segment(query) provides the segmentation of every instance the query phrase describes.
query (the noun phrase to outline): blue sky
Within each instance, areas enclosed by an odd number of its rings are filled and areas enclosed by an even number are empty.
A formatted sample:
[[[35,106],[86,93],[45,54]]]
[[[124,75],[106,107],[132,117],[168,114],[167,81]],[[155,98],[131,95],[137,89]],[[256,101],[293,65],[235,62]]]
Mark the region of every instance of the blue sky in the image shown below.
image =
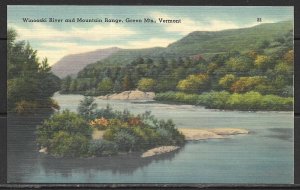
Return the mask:
[[[159,46],[164,47],[177,40],[194,31],[217,31],[227,29],[250,27],[258,24],[257,19],[258,17],[262,18],[262,23],[270,23],[288,20],[293,20],[293,7],[225,7],[195,6],[191,7],[171,6],[8,6],[8,27],[12,27],[16,29],[19,35],[19,39],[29,41],[33,48],[38,50],[39,57],[47,57],[51,66],[65,55],[92,51],[98,49],[113,47],[128,48],[146,48]],[[55,18],[64,20],[70,18],[103,18],[123,19],[124,23],[48,23],[24,23],[22,18],[30,18],[34,19],[47,18]],[[152,18],[158,23],[126,23],[125,18],[136,19]],[[158,18],[171,19],[181,19],[181,23],[177,24],[163,24],[158,22]]]

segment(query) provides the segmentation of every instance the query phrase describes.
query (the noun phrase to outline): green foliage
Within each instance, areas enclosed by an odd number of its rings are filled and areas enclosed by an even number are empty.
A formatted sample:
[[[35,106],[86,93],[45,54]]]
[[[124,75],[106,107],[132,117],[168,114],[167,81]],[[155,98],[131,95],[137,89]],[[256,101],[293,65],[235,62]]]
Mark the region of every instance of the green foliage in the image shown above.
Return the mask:
[[[85,136],[79,133],[72,134],[65,131],[60,131],[54,134],[53,133],[53,138],[51,140],[51,145],[47,147],[50,154],[57,156],[71,157],[86,156],[88,153],[89,143],[89,139]]]
[[[272,44],[275,38],[283,36],[291,30],[293,30],[293,21],[286,21],[284,22],[262,24],[254,27],[233,30],[213,31],[210,32],[206,31],[196,31],[189,34],[176,42],[172,43],[168,47],[164,48],[157,47],[153,48],[137,49],[127,49],[121,50],[104,60],[95,64],[93,67],[95,68],[101,65],[112,66],[123,66],[129,64],[140,57],[144,58],[148,58],[156,62],[162,57],[168,60],[184,57],[194,56],[201,52],[203,58],[206,59],[218,54],[222,54],[224,52],[235,51],[237,50],[243,52],[249,51],[250,49],[269,48],[265,42]],[[293,37],[293,33],[291,33],[281,41],[292,49],[293,43],[288,37]]]
[[[104,79],[99,83],[97,87],[97,92],[98,90],[99,95],[105,95],[110,93],[110,91],[111,93],[113,89],[113,85],[114,85],[110,78],[106,78]]]
[[[78,93],[92,95],[108,94],[128,90],[133,90],[137,88],[142,90],[160,92],[173,91],[177,90],[190,93],[200,93],[212,90],[216,91],[225,90],[233,92],[242,93],[254,90],[264,94],[283,95],[285,86],[291,86],[293,82],[293,57],[293,51],[288,48],[290,42],[284,40],[277,43],[276,47],[281,47],[280,53],[268,53],[274,41],[271,41],[270,45],[263,47],[266,49],[252,49],[246,52],[230,51],[226,53],[216,54],[205,61],[200,55],[168,60],[163,57],[159,59],[153,59],[139,57],[127,65],[121,66],[92,64],[83,69],[78,75],[76,79],[71,79],[71,81],[67,78],[65,83],[70,85],[68,89],[74,90],[73,86],[77,83],[77,91],[71,91],[68,93]]]
[[[89,155],[96,156],[108,156],[112,155],[117,154],[118,150],[118,146],[114,143],[110,141],[102,140],[92,140],[90,143],[88,153],[89,151]]]
[[[156,84],[156,81],[154,79],[148,78],[143,78],[139,80],[138,85],[138,89],[145,92],[152,91],[154,91],[154,88]]]
[[[135,147],[136,145],[139,146],[137,143],[137,137],[130,133],[130,130],[124,129],[119,129],[114,135],[113,142],[115,142],[118,146],[118,148],[120,151],[129,152],[133,150],[138,147]]]
[[[73,113],[68,110],[64,110],[64,111],[53,114],[50,118],[45,120],[42,125],[38,127],[37,132],[37,141],[40,146],[47,147],[49,153],[54,155],[61,156],[86,156],[88,148],[92,130],[85,119],[79,115],[75,113]]]
[[[232,85],[236,80],[236,77],[232,74],[228,74],[226,75],[219,80],[219,84],[222,88],[226,90],[230,90],[230,89]]]
[[[256,64],[254,65],[260,69],[264,69],[264,70],[270,67],[270,64],[272,64],[272,61],[270,57],[268,56],[262,55],[258,55],[256,58],[254,63]]]
[[[233,57],[229,59],[226,63],[226,65],[229,71],[233,71],[239,74],[249,71],[252,67],[252,63],[251,59],[245,56],[239,56],[237,57]]]
[[[134,86],[132,80],[129,75],[125,75],[123,78],[122,85],[123,83],[123,89],[126,90],[131,90]]]
[[[8,62],[7,67],[7,88],[8,110],[21,112],[19,111],[21,110],[25,112],[30,110],[28,109],[23,109],[20,107],[27,107],[24,102],[32,102],[37,105],[33,107],[37,108],[41,107],[46,108],[44,102],[50,101],[50,97],[60,88],[60,79],[56,76],[51,73],[47,58],[43,59],[40,63],[37,56],[37,51],[32,49],[29,43],[25,44],[25,42],[21,41],[16,41],[17,34],[15,30],[9,28],[8,33],[8,38],[7,42],[8,48],[7,58]],[[48,108],[48,109],[52,109],[50,103]],[[17,111],[16,106],[18,106]]]
[[[64,94],[67,93],[71,92],[70,90],[70,86],[72,81],[72,78],[69,76],[68,76],[62,80],[60,93]]]
[[[294,59],[292,22],[280,22],[275,24],[264,24],[250,28],[235,30],[230,30],[215,32],[193,32],[177,42],[170,45],[166,48],[155,48],[139,50],[122,50],[102,61],[89,65],[79,72],[76,79],[66,79],[64,83],[70,85],[62,89],[69,89],[69,93],[80,93],[86,95],[100,95],[114,93],[129,90],[133,90],[137,88],[143,91],[154,91],[158,93],[170,91],[180,91],[184,94],[177,93],[175,99],[182,100],[189,102],[197,102],[194,94],[199,94],[212,91],[220,91],[225,90],[231,93],[246,93],[252,91],[258,92],[262,95],[273,95],[285,97],[293,97],[293,92],[291,88],[293,84],[294,67],[293,65]],[[191,93],[191,95],[185,95],[184,93]],[[252,36],[256,36],[254,41]],[[76,92],[74,86],[77,86]]]
[[[232,84],[231,89],[232,92],[241,93],[247,92],[253,90],[257,85],[261,85],[266,83],[266,77],[258,76],[255,76],[251,77],[240,77],[237,81]]]
[[[96,111],[97,105],[98,104],[94,103],[94,98],[92,97],[85,96],[83,100],[81,100],[79,105],[77,109],[77,111],[81,116],[87,120],[89,120],[93,119]]]
[[[79,114],[74,113],[67,110],[53,114],[50,118],[45,120],[37,130],[37,142],[42,147],[46,147],[50,154],[58,156],[68,156],[72,157],[85,156],[106,156],[116,154],[120,152],[126,152],[147,150],[147,149],[165,145],[181,145],[185,142],[184,137],[175,127],[175,124],[170,120],[167,121],[155,119],[153,115],[149,112],[144,113],[136,116],[132,114],[127,110],[121,111],[112,110],[110,106],[101,109],[97,109],[97,105],[94,103],[94,99],[86,96],[80,103],[78,107]],[[104,130],[103,139],[97,140],[92,140],[92,130]]]
[[[207,107],[205,108],[222,109],[228,109],[227,106],[227,102],[231,95],[227,92],[226,91],[216,92],[212,91],[212,92],[200,94],[198,99],[197,102],[198,105],[204,105]]]
[[[208,88],[208,75],[204,74],[199,74],[197,75],[189,75],[186,79],[179,81],[177,87],[180,91],[191,92],[195,93],[197,92],[201,92]]]
[[[179,102],[183,103],[201,105],[206,106],[204,107],[214,109],[245,110],[249,111],[264,110],[276,111],[283,110],[289,111],[293,110],[293,98],[289,97],[282,97],[274,95],[262,95],[258,92],[251,91],[244,94],[240,94],[236,93],[231,94],[225,91],[219,92],[209,92],[198,95],[199,94],[192,94],[194,95],[189,94],[174,92],[159,93],[155,98],[156,100],[163,101]]]

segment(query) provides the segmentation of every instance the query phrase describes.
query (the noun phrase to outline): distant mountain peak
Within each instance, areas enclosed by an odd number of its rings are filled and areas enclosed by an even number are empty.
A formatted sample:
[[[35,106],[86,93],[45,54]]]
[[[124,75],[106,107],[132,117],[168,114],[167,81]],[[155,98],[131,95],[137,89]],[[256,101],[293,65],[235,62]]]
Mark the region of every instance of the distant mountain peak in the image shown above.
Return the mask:
[[[99,49],[92,51],[83,53],[73,54],[67,55],[62,58],[56,63],[52,66],[52,72],[56,75],[61,78],[63,78],[69,75],[75,75],[86,66],[92,63],[94,63],[100,60],[104,59],[117,52],[122,49],[116,47],[113,47],[104,49]]]

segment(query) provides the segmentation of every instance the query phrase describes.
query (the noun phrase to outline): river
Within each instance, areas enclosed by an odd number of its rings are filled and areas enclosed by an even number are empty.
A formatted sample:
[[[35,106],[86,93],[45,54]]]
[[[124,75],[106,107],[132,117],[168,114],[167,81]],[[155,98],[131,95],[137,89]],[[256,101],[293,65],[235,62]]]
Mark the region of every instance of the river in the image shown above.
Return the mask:
[[[38,153],[35,141],[35,127],[41,120],[42,116],[33,116],[32,117],[8,115],[8,183],[15,183],[245,183],[268,184],[286,184],[293,183],[294,162],[293,141],[293,112],[254,112],[210,110],[199,106],[183,105],[172,105],[153,102],[133,101],[101,100],[97,99],[98,107],[103,107],[109,104],[114,109],[120,110],[127,109],[134,113],[141,113],[147,110],[158,118],[165,119],[172,119],[178,128],[243,128],[252,131],[247,135],[238,135],[223,139],[218,139],[193,142],[189,142],[182,148],[175,152],[150,158],[141,158],[136,154],[94,158],[56,158]],[[53,98],[58,102],[62,109],[69,109],[75,112],[79,101],[84,97],[80,95],[63,95],[55,94]]]

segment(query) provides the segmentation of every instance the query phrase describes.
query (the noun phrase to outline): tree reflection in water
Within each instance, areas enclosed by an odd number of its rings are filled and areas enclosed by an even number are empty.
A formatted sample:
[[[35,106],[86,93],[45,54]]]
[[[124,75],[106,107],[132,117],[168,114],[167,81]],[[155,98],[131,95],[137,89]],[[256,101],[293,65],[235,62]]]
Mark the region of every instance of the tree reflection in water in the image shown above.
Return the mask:
[[[136,152],[127,154],[107,157],[80,158],[55,158],[51,156],[46,155],[40,156],[42,157],[41,162],[42,167],[44,168],[46,173],[59,173],[64,176],[68,176],[72,174],[72,171],[82,172],[87,173],[91,173],[96,170],[101,171],[106,171],[104,170],[110,171],[114,174],[132,174],[135,170],[140,169],[149,165],[154,162],[163,161],[161,160],[171,161],[183,148],[171,152],[155,156],[144,158],[140,157],[141,153]]]

